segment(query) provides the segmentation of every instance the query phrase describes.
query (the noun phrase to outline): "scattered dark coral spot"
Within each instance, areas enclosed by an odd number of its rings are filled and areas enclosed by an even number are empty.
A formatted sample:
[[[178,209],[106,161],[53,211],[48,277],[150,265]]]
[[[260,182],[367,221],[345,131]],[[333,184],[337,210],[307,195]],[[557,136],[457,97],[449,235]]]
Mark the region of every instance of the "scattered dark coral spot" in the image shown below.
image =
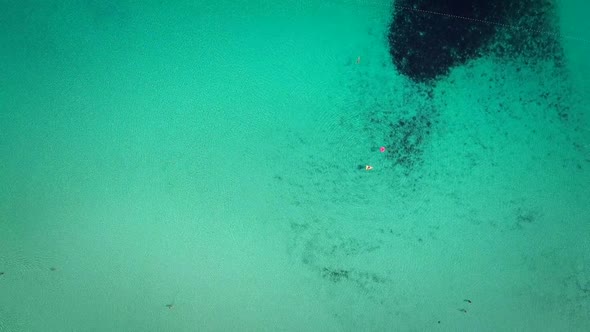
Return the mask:
[[[422,148],[424,141],[429,133],[429,131],[425,130],[430,122],[426,116],[422,115],[404,120],[400,120],[391,126],[391,130],[389,136],[391,140],[391,147],[388,151],[387,158],[392,159],[396,165],[398,165],[409,171],[411,169],[420,161],[420,156],[422,153]]]
[[[323,277],[328,279],[333,282],[338,282],[343,280],[344,279],[348,279],[349,275],[349,271],[340,269],[336,270],[332,270],[327,268],[323,268],[322,271],[322,275]]]
[[[532,210],[525,210],[521,208],[519,208],[516,212],[516,222],[515,226],[517,229],[521,229],[527,225],[533,224],[539,216],[540,215],[536,212]]]

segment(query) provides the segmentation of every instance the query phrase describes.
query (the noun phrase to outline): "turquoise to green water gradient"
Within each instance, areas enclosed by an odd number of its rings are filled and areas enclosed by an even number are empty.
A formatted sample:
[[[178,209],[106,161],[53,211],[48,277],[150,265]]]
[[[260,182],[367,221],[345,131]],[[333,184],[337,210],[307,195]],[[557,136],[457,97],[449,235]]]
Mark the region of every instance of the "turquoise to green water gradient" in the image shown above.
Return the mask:
[[[521,65],[483,57],[455,69],[434,88],[434,98],[427,98],[396,72],[390,60],[386,36],[393,6],[391,1],[187,1],[7,1],[0,1],[0,331],[586,331],[590,329],[590,27],[587,2],[570,0],[559,4],[557,12],[565,65],[557,70],[549,64]],[[390,148],[387,114],[416,115],[429,106],[438,114],[415,168],[406,175],[378,147]],[[555,107],[568,112],[567,120],[559,116]]]

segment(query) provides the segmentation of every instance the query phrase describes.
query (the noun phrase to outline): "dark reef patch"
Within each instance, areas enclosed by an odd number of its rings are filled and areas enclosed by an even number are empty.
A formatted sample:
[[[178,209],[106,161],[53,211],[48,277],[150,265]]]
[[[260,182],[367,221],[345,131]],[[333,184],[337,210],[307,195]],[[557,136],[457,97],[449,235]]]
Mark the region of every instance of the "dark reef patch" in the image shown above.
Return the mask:
[[[452,68],[484,54],[492,54],[511,58],[519,55],[541,57],[554,56],[561,53],[555,51],[559,45],[555,28],[553,2],[549,0],[496,1],[474,0],[439,1],[435,0],[395,0],[393,19],[389,27],[388,40],[392,61],[399,72],[416,82],[430,83],[448,74]],[[500,31],[509,32],[501,35]]]
[[[516,68],[513,79],[525,76],[520,71],[546,76],[548,68],[553,68],[554,74],[563,69],[564,57],[559,35],[558,16],[554,0],[519,0],[497,1],[475,0],[394,0],[393,16],[386,33],[389,46],[389,56],[397,72],[409,79],[408,89],[417,91],[411,102],[401,106],[406,109],[410,105],[417,108],[413,114],[401,114],[397,112],[387,115],[369,111],[370,122],[377,125],[387,124],[388,136],[383,138],[390,147],[386,156],[407,176],[421,163],[422,156],[429,143],[431,134],[437,130],[438,109],[433,105],[435,93],[446,92],[437,88],[437,83],[448,76],[453,68],[462,66],[468,69],[474,59],[483,58],[507,68]],[[561,106],[559,94],[552,94],[545,91],[541,99],[535,101],[537,107],[544,101],[557,112],[561,121],[569,121],[569,111],[566,106]],[[492,88],[493,79],[504,81],[504,76],[491,74],[488,85]],[[447,82],[450,87],[455,85],[454,77]]]
[[[396,8],[390,28],[388,37],[392,59],[399,72],[418,82],[425,82],[430,81],[442,75],[446,75],[451,67],[458,65],[475,56],[480,48],[491,39],[497,28],[493,25],[462,19],[458,17],[467,17],[475,19],[486,20],[493,14],[499,19],[504,19],[506,7],[499,2],[466,0],[450,1],[408,0],[396,1]],[[444,15],[436,13],[450,14]]]

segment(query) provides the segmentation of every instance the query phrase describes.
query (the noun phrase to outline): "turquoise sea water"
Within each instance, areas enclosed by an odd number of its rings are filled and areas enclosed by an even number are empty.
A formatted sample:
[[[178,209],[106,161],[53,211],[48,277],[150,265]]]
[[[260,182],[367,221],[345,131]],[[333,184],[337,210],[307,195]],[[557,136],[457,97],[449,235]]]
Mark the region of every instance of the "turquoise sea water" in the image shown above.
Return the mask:
[[[571,0],[559,4],[558,19],[565,64],[558,69],[549,61],[531,64],[522,59],[511,62],[484,56],[454,69],[428,96],[401,77],[391,63],[386,36],[393,8],[391,1],[290,1],[282,3],[251,1],[71,1],[3,1],[0,16],[0,331],[584,331],[590,329],[590,41],[589,4]],[[388,118],[433,113],[431,132],[418,150],[412,168],[399,168],[379,147],[393,148],[396,143]]]

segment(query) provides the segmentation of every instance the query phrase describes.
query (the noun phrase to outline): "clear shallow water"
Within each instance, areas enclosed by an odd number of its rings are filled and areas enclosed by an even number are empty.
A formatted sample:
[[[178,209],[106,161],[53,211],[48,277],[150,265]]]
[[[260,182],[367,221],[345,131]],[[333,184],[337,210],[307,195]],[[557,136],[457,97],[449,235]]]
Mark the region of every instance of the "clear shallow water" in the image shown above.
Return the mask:
[[[389,58],[385,36],[392,8],[388,2],[298,2],[279,5],[247,2],[178,3],[171,5],[73,1],[66,4],[6,3],[0,26],[0,154],[0,324],[2,331],[321,330],[586,330],[590,308],[589,192],[589,138],[588,124],[590,31],[580,3],[562,3],[559,11],[566,65],[557,71],[551,63],[528,65],[484,57],[458,68],[435,86],[432,99],[397,74]],[[393,147],[399,139],[389,120],[421,114],[432,116],[432,128],[410,169],[398,167],[379,146]],[[357,168],[367,163],[375,168],[370,173]],[[567,108],[567,122],[556,112]]]

